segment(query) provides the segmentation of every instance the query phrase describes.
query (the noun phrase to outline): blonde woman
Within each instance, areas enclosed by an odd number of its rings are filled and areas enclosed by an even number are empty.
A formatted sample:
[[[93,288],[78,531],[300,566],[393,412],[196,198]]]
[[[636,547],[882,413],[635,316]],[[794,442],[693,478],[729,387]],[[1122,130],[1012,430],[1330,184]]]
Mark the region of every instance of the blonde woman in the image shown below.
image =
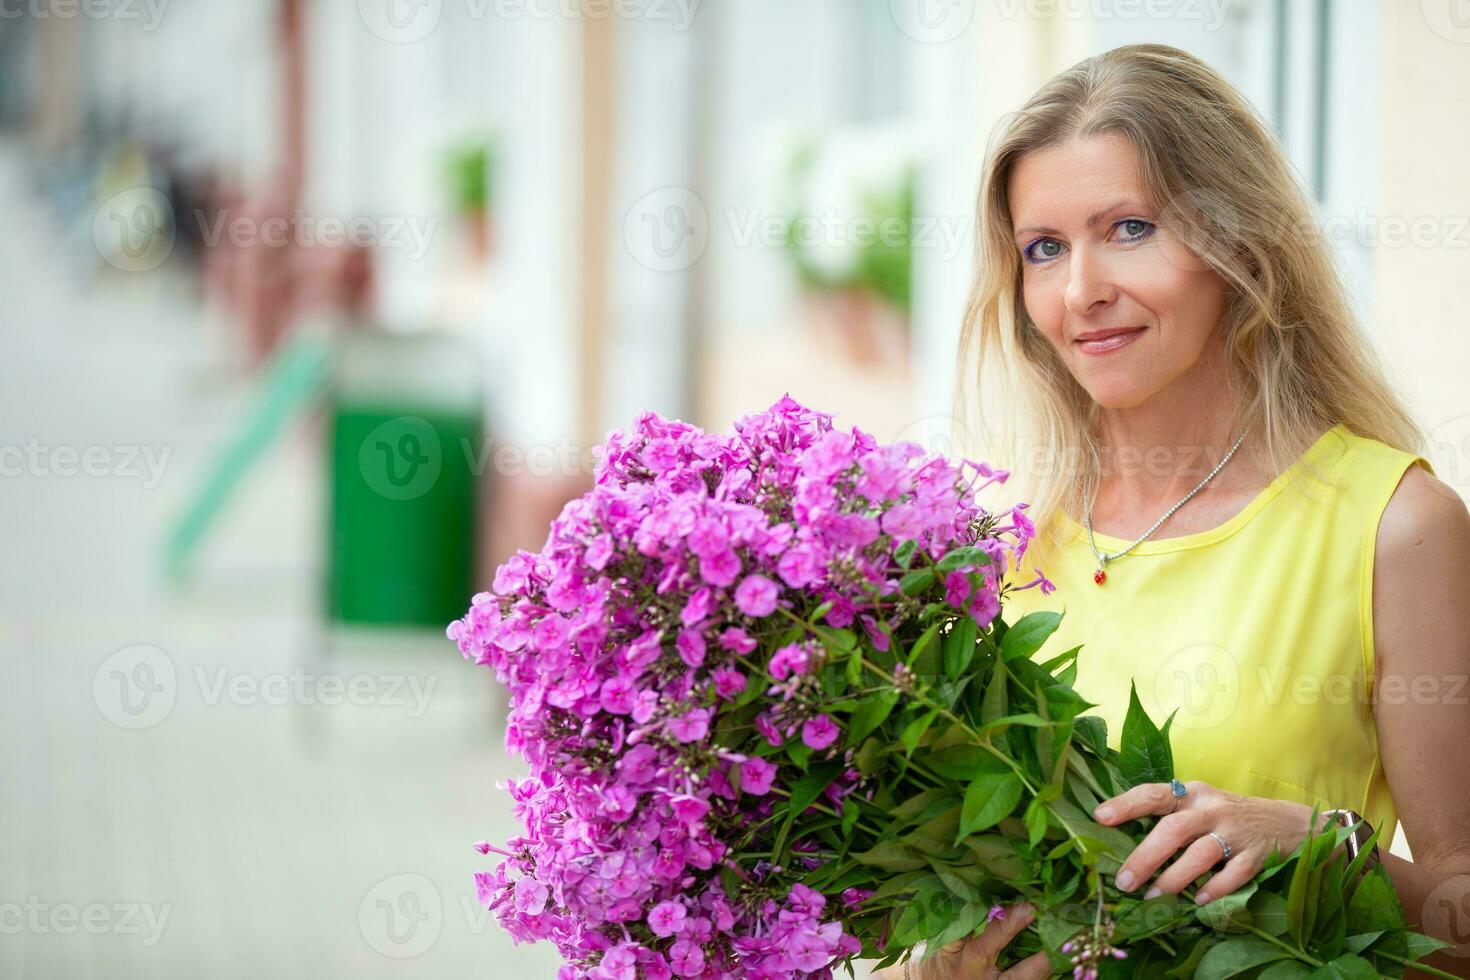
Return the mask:
[[[987,455],[1010,459],[1041,535],[1016,584],[1042,569],[1052,585],[1013,593],[1007,619],[1046,607],[1065,612],[1049,650],[1082,645],[1075,685],[1106,721],[1115,748],[1132,683],[1157,722],[1177,710],[1171,731],[1178,782],[1141,785],[1103,803],[1095,818],[1112,826],[1145,815],[1164,815],[1117,873],[1116,887],[1137,894],[1181,893],[1202,904],[1239,890],[1277,847],[1290,852],[1306,834],[1314,803],[1329,821],[1365,822],[1382,832],[1380,854],[1413,927],[1458,945],[1425,961],[1458,977],[1470,975],[1470,625],[1470,514],[1419,453],[1422,436],[1364,342],[1302,189],[1266,125],[1227,81],[1193,56],[1171,47],[1136,44],[1093,57],[1058,75],[1000,126],[990,145],[978,203],[978,266],[961,345],[968,406],[983,400]],[[981,937],[908,969],[911,977],[1041,978],[1050,972],[1038,953],[1001,975],[994,958],[1020,928],[1002,919]],[[1387,853],[1400,820],[1414,860]]]

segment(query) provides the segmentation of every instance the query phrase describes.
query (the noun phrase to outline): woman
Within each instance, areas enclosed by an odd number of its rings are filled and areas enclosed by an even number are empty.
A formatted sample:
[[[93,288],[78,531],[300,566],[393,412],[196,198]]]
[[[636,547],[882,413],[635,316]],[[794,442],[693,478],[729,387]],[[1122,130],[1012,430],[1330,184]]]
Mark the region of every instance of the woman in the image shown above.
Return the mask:
[[[1149,896],[1186,891],[1203,904],[1240,889],[1276,847],[1288,853],[1305,837],[1313,808],[1351,810],[1383,833],[1381,855],[1413,927],[1459,945],[1426,962],[1470,976],[1470,844],[1470,689],[1470,632],[1461,605],[1470,592],[1470,514],[1416,450],[1423,439],[1362,340],[1305,196],[1266,126],[1225,79],[1185,51],[1143,44],[1110,51],[1058,75],[1004,123],[989,152],[978,205],[980,270],[967,311],[963,349],[1005,424],[990,445],[1008,449],[1040,533],[1019,580],[1042,568],[1055,588],[1012,592],[1007,620],[1044,607],[1065,612],[1052,652],[1083,643],[1075,685],[1106,721],[1115,748],[1132,685],[1156,722],[1176,711],[1170,732],[1179,783],[1143,784],[1103,803],[1095,818],[1113,826],[1145,815],[1164,815],[1117,873],[1117,888]],[[1024,924],[1011,919],[909,971],[912,977],[1046,977],[1040,953],[1000,975],[994,957]],[[1400,818],[1414,861],[1387,853]]]

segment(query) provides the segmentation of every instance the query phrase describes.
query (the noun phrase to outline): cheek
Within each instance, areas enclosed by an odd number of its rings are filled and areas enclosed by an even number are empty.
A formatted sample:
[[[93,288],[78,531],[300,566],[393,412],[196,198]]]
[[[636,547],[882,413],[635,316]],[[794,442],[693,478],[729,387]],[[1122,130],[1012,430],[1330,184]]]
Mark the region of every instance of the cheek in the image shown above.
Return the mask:
[[[1215,330],[1225,310],[1226,304],[1224,281],[1212,271],[1205,273],[1176,275],[1161,292],[1157,300],[1160,310],[1174,326],[1176,332],[1194,348],[1201,347]]]
[[[1212,331],[1224,307],[1225,282],[1210,268],[1202,272],[1181,267],[1175,260],[1176,256],[1172,251],[1161,249],[1137,256],[1139,260],[1125,273],[1120,273],[1117,282],[1120,289],[1130,295],[1134,302],[1173,330],[1176,335],[1182,332],[1203,337]]]
[[[1027,313],[1040,331],[1053,345],[1060,345],[1062,334],[1064,299],[1061,287],[1054,287],[1048,283],[1045,276],[1033,274],[1027,276],[1023,284],[1023,298]]]
[[[1206,274],[1213,274],[1213,269],[1177,235],[1164,231],[1159,232],[1158,252],[1160,257],[1181,274],[1188,276]]]

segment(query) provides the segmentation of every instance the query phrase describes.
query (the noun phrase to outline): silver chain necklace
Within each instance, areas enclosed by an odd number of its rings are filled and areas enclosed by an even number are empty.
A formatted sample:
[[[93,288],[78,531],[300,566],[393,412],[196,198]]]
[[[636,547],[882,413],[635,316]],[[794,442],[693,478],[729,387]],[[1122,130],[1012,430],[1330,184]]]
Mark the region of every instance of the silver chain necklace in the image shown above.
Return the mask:
[[[1092,506],[1090,502],[1086,518],[1089,545],[1098,563],[1098,568],[1094,575],[1095,584],[1102,585],[1106,579],[1105,567],[1107,563],[1129,552],[1153,533],[1174,513],[1205,486],[1226,464],[1243,442],[1246,434],[1243,431],[1230,450],[1198,485],[1164,513],[1147,531],[1122,550],[1112,553],[1102,552],[1096,547],[1091,520]]]

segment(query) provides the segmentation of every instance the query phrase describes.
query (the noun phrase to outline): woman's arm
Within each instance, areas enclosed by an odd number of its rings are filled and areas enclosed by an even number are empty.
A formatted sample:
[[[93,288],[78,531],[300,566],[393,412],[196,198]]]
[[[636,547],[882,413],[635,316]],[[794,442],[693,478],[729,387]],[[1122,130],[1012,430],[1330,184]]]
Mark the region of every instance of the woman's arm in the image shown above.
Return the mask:
[[[1425,963],[1470,979],[1470,513],[1454,491],[1418,465],[1409,467],[1386,508],[1377,532],[1373,587],[1373,625],[1375,656],[1374,709],[1383,766],[1414,861],[1388,854],[1389,841],[1382,841],[1383,862],[1401,899],[1410,927],[1457,945],[1425,958]],[[1412,969],[1407,976],[1426,976]]]

